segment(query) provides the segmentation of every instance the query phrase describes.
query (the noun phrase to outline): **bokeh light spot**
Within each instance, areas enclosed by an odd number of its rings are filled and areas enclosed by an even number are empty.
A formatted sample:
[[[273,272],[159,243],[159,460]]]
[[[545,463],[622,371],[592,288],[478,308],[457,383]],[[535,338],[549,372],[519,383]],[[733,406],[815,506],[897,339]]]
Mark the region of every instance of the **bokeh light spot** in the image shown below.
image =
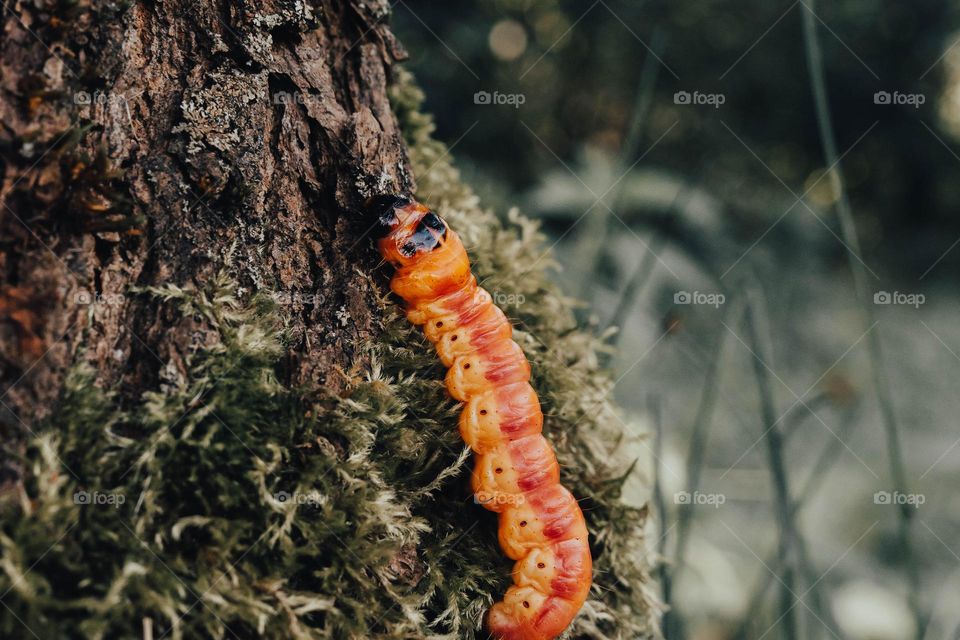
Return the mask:
[[[488,41],[491,52],[500,60],[511,61],[520,57],[526,50],[528,42],[526,31],[520,23],[511,19],[505,19],[497,22],[490,31]]]

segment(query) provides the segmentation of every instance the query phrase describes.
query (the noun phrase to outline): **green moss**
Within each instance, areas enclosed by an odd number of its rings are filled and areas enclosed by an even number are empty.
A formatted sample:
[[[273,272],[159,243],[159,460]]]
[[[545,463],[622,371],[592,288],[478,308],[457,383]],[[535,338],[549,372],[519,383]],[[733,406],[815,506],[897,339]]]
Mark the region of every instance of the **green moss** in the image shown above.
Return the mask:
[[[94,386],[92,372],[80,367],[68,377],[60,407],[27,452],[27,476],[18,500],[5,506],[0,523],[0,637],[59,637],[143,637],[149,627],[153,637],[389,638],[483,638],[482,615],[507,587],[511,565],[496,548],[496,518],[472,502],[467,481],[471,459],[455,428],[458,405],[444,393],[441,365],[390,299],[383,297],[383,340],[369,346],[371,370],[344,398],[282,386],[273,371],[282,351],[283,331],[278,312],[263,298],[240,302],[228,277],[222,275],[201,291],[170,286],[142,293],[159,296],[186,313],[203,315],[220,334],[220,343],[191,357],[187,378],[173,377],[134,407],[117,407],[112,394]],[[596,560],[596,587],[575,627],[575,635],[599,638],[632,638],[651,634],[651,606],[642,528],[645,512],[620,503],[623,467],[609,467],[610,452],[622,436],[607,400],[611,382],[597,370],[597,340],[576,330],[569,305],[545,276],[549,257],[534,224],[514,214],[506,227],[480,205],[447,160],[444,146],[430,138],[432,122],[418,111],[422,98],[407,74],[400,74],[393,103],[407,135],[420,196],[439,209],[464,236],[479,276],[518,323],[517,339],[530,357],[547,418],[544,431],[558,450],[565,483],[583,500]]]

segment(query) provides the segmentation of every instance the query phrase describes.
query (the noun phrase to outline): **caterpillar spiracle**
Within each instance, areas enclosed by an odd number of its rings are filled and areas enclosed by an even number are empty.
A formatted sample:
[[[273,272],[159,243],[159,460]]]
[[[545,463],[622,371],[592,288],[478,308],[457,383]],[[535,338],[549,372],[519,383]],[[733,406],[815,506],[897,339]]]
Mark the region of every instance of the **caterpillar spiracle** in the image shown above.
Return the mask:
[[[487,616],[487,627],[493,637],[505,640],[551,640],[571,623],[586,599],[591,586],[592,563],[585,520],[575,497],[559,483],[559,466],[552,448],[541,434],[543,417],[537,395],[529,382],[531,368],[521,348],[512,339],[512,326],[486,290],[478,286],[460,237],[433,211],[409,197],[380,195],[366,203],[371,215],[376,216],[378,247],[383,258],[396,268],[390,289],[407,303],[407,320],[423,327],[425,335],[434,345],[439,358],[448,369],[444,382],[451,397],[465,404],[459,419],[459,434],[476,455],[471,487],[484,507],[499,514],[499,543],[505,556],[516,561],[512,576],[514,582],[501,601],[494,604]]]

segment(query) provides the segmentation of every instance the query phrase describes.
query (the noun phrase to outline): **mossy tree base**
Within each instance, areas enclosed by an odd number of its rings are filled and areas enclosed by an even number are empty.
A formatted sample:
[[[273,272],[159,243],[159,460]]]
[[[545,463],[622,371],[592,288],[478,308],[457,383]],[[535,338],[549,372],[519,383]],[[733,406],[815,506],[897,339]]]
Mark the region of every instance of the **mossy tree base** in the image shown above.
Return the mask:
[[[282,277],[251,283],[249,247],[234,238],[207,268],[188,276],[128,281],[122,293],[139,315],[151,309],[166,327],[203,327],[203,340],[181,343],[156,353],[162,363],[147,390],[131,394],[130,380],[100,370],[97,343],[76,342],[77,360],[21,456],[22,478],[0,505],[0,636],[55,638],[169,637],[174,638],[484,638],[482,614],[508,587],[511,564],[497,549],[495,518],[471,500],[468,481],[470,455],[456,432],[457,405],[442,388],[442,368],[423,337],[403,318],[366,246],[356,252],[344,279],[329,270],[303,285],[303,291],[333,299],[352,289],[362,293],[364,321],[356,328],[350,311],[328,317],[276,304],[276,291],[289,292]],[[517,339],[529,357],[546,416],[544,432],[559,453],[564,483],[582,500],[591,533],[596,572],[594,592],[571,631],[574,637],[631,638],[655,634],[643,531],[646,511],[624,505],[619,496],[627,465],[611,465],[611,453],[624,436],[609,404],[610,381],[598,371],[596,339],[576,329],[568,303],[544,275],[550,259],[535,225],[513,213],[504,227],[461,182],[442,145],[430,138],[431,120],[418,112],[422,95],[401,71],[393,84],[393,113],[404,135],[411,171],[419,180],[418,196],[439,210],[462,236],[486,288],[510,301],[504,309],[517,324]],[[291,352],[309,360],[309,331],[335,332],[346,346],[336,358],[322,358],[329,384],[289,361]],[[337,223],[338,238],[360,237],[347,223]],[[124,254],[116,246],[104,257],[120,261]],[[102,324],[84,334],[101,336]]]

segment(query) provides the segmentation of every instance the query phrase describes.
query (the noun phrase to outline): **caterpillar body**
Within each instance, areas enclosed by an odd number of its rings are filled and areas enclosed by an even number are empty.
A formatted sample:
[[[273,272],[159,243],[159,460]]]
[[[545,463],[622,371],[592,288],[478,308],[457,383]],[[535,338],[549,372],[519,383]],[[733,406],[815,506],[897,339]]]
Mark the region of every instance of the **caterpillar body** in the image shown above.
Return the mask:
[[[407,303],[407,319],[422,328],[448,370],[444,382],[451,396],[465,404],[459,419],[459,434],[476,455],[471,487],[482,506],[499,514],[499,543],[505,555],[517,562],[512,573],[514,583],[501,601],[494,604],[487,616],[487,627],[493,637],[505,640],[551,640],[561,633],[571,622],[586,599],[591,586],[592,563],[585,520],[575,497],[559,483],[559,467],[552,448],[541,434],[543,418],[537,394],[529,383],[530,366],[520,347],[512,339],[512,326],[486,290],[478,286],[460,238],[438,215],[413,199],[399,196],[378,196],[367,203],[371,214],[376,216],[378,247],[382,257],[396,268],[390,289]]]

